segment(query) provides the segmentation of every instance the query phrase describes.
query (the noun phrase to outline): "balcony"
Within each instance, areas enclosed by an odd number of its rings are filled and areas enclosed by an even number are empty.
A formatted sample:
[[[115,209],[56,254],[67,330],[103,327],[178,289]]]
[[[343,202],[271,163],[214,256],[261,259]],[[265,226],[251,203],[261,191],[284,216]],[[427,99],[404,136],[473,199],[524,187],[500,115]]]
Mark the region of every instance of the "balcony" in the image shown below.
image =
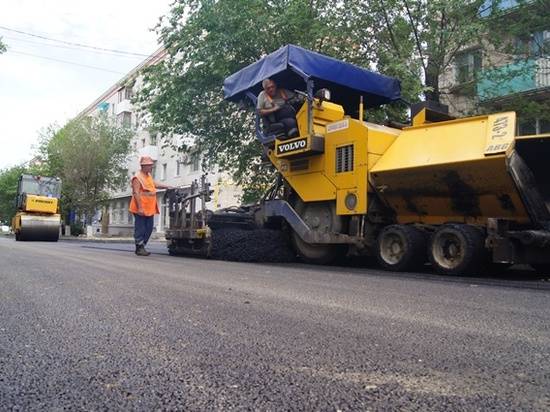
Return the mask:
[[[485,71],[480,75],[477,84],[477,94],[480,102],[484,102],[502,99],[514,94],[539,92],[550,87],[550,58],[532,58]]]
[[[133,112],[133,108],[130,100],[125,99],[116,104],[116,115],[118,115],[123,112]]]

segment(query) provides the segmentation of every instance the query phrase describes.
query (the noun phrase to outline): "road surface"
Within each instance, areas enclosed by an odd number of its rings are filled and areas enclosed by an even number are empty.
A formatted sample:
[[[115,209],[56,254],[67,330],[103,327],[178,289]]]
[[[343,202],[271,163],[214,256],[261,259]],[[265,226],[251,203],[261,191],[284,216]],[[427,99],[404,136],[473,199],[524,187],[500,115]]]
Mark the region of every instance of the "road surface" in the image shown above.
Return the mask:
[[[550,410],[550,282],[521,272],[495,278],[454,278],[425,274],[390,274],[366,268],[247,264],[169,257],[162,244],[152,245],[153,255],[140,258],[131,253],[131,245],[75,242],[27,243],[0,237],[0,410],[158,410],[420,410]]]

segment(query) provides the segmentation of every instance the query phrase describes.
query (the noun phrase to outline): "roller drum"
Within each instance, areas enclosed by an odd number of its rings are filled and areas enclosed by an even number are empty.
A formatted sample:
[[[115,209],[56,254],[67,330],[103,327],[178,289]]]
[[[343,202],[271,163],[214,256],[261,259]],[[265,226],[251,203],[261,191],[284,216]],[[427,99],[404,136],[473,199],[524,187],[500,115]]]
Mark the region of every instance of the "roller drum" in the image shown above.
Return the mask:
[[[23,215],[20,217],[21,221],[21,225],[19,230],[18,239],[22,241],[58,241],[61,222],[60,215],[45,216],[41,215]]]

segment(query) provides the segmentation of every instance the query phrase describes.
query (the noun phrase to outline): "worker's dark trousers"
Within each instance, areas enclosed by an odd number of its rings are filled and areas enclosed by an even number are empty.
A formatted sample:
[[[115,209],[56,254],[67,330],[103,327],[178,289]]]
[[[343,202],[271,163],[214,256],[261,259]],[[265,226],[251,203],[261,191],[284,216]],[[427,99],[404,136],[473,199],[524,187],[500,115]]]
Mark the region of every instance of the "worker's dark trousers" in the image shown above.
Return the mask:
[[[288,137],[288,134],[292,129],[297,128],[297,122],[295,117],[296,113],[293,108],[289,104],[285,104],[280,110],[275,113],[276,121],[282,123],[285,128],[285,132]]]
[[[134,218],[135,222],[134,227],[134,237],[136,245],[146,245],[152,233],[154,224],[154,216],[142,216],[134,213]]]

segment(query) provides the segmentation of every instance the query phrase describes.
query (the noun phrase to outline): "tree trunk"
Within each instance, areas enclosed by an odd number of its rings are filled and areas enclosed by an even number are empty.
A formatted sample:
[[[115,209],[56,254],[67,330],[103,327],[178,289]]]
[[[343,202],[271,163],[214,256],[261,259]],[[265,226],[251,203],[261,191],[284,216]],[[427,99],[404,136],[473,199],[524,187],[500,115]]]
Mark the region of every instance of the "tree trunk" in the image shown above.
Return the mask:
[[[440,101],[439,76],[439,68],[435,62],[431,59],[428,60],[427,69],[425,75],[426,80],[425,83],[426,87],[430,89],[424,92],[425,98],[426,100],[430,100],[439,103]]]

